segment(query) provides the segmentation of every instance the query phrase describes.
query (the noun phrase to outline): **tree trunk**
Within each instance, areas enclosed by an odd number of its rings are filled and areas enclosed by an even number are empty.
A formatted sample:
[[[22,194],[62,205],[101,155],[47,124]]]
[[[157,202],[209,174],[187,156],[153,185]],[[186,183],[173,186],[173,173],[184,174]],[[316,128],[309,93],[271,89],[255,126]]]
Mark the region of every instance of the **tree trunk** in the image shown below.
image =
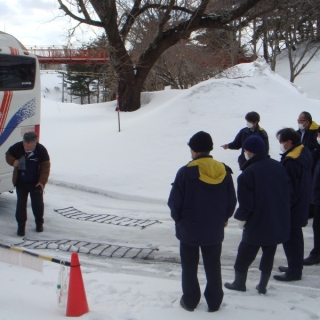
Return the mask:
[[[256,60],[257,58],[257,47],[256,30],[256,17],[253,21],[253,35],[252,39],[253,43],[253,60]]]
[[[294,63],[292,55],[292,45],[291,47],[292,41],[290,31],[289,29],[289,31],[285,31],[285,39],[286,47],[288,52],[288,56],[290,72],[290,82],[294,83],[294,71],[295,73],[294,67]]]
[[[141,105],[141,97],[140,99],[142,89],[142,85],[139,84],[139,82],[127,83],[124,81],[119,81],[118,87],[119,103],[120,111],[135,111],[139,109]]]
[[[263,22],[264,28],[263,35],[264,33],[263,42],[263,49],[264,59],[267,61],[265,62],[269,62],[268,47],[268,34],[267,30],[268,30],[267,24],[267,20],[264,16],[263,18]]]

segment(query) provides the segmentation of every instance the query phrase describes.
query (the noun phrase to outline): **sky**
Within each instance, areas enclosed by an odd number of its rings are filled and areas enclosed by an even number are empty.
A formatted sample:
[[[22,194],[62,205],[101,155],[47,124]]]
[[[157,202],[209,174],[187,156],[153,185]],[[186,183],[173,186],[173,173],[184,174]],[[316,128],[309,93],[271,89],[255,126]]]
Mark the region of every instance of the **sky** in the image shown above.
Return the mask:
[[[186,90],[169,90],[143,93],[143,107],[135,113],[120,113],[121,129],[119,133],[115,101],[89,105],[61,103],[60,79],[54,74],[41,74],[42,91],[41,142],[49,150],[52,166],[50,178],[45,190],[45,221],[43,234],[36,233],[29,202],[25,239],[17,237],[14,214],[16,198],[15,193],[2,193],[0,197],[0,243],[19,247],[43,255],[70,262],[71,251],[78,251],[85,291],[90,312],[80,318],[88,320],[179,320],[216,318],[224,320],[271,319],[288,319],[299,320],[320,319],[319,265],[304,268],[302,281],[281,284],[271,277],[266,295],[258,295],[255,287],[260,276],[258,268],[259,258],[251,265],[248,275],[247,293],[224,290],[224,299],[219,311],[214,315],[209,313],[203,296],[196,311],[190,313],[178,306],[181,295],[181,271],[179,261],[179,243],[174,234],[174,226],[166,202],[177,170],[191,160],[187,143],[193,134],[201,130],[209,132],[214,140],[213,157],[232,167],[234,183],[240,173],[236,162],[240,151],[224,150],[220,146],[233,140],[238,131],[245,126],[245,113],[255,110],[261,115],[260,124],[269,135],[271,157],[280,160],[279,143],[275,137],[276,131],[287,126],[297,128],[297,117],[302,110],[310,111],[316,122],[320,123],[320,96],[315,99],[308,98],[308,92],[314,80],[305,79],[303,88],[298,88],[271,70],[265,62],[259,61],[249,64],[239,65],[228,72],[220,79],[210,79]],[[0,320],[53,320],[65,318],[66,311],[65,302],[58,304],[57,284],[61,283],[58,264],[37,259],[28,269],[11,262],[0,262],[1,300]],[[221,259],[223,283],[234,279],[233,266],[242,232],[232,217],[226,230]],[[111,215],[133,219],[149,219],[153,224],[145,228],[93,222],[97,218],[106,221]],[[313,239],[312,227],[310,222],[304,230],[305,256],[312,249]],[[272,274],[278,274],[277,266],[287,264],[282,247],[278,246]],[[130,259],[124,252],[131,247],[128,253],[142,248],[141,254],[148,254],[149,259]],[[205,284],[203,265],[199,265],[199,278],[203,293]],[[69,215],[62,209],[73,206],[75,215]],[[312,69],[319,69],[319,60],[313,60]],[[9,250],[1,249],[0,257],[7,255]],[[111,259],[109,251],[117,249]],[[33,270],[42,267],[42,272]],[[89,253],[88,247],[95,249]]]
[[[67,45],[68,41],[67,37],[69,28],[74,24],[59,8],[59,4],[57,0],[0,0],[0,30],[10,34],[14,36],[27,47],[48,47],[54,45]],[[80,46],[83,42],[95,37],[95,32],[99,32],[99,30],[82,26],[73,36],[71,41],[74,46]]]

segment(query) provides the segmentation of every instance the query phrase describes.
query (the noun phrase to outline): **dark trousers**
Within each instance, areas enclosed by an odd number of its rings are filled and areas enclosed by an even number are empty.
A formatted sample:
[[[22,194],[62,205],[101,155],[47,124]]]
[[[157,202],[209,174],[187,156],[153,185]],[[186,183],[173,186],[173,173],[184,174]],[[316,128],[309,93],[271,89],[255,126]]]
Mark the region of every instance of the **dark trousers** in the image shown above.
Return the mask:
[[[30,183],[18,182],[16,186],[17,199],[16,214],[16,220],[18,224],[18,227],[24,229],[27,218],[27,202],[29,193],[30,193],[31,205],[35,219],[36,226],[41,226],[44,222],[43,218],[44,212],[43,193],[41,189],[35,187],[36,183]]]
[[[309,215],[308,219],[312,219],[314,217],[314,213],[315,207],[314,209],[315,205],[314,204],[310,204],[309,211]]]
[[[255,259],[257,255],[260,248],[262,249],[262,255],[259,267],[259,269],[262,273],[270,275],[272,271],[275,253],[276,253],[277,245],[271,246],[261,246],[249,244],[241,241],[238,248],[238,252],[236,260],[234,267],[235,270],[241,273],[247,273],[250,266]]]
[[[314,205],[314,214],[313,223],[312,228],[313,226],[314,240],[314,247],[312,251],[311,250],[311,254],[320,255],[320,205]]]
[[[291,227],[290,232],[290,239],[284,243],[283,242],[283,247],[287,258],[288,264],[288,269],[287,274],[291,275],[295,277],[300,277],[302,274],[303,265],[304,251],[304,242],[302,228],[300,227]]]
[[[200,246],[201,250],[207,282],[204,294],[206,300],[209,308],[210,309],[214,310],[219,308],[223,299],[222,281],[221,274],[221,265],[220,260],[222,244],[211,245],[213,246]],[[197,275],[199,259],[199,246],[191,246],[184,243],[180,242],[180,251],[182,271],[182,280],[183,300],[187,307],[194,309],[198,304],[201,297],[201,293]]]

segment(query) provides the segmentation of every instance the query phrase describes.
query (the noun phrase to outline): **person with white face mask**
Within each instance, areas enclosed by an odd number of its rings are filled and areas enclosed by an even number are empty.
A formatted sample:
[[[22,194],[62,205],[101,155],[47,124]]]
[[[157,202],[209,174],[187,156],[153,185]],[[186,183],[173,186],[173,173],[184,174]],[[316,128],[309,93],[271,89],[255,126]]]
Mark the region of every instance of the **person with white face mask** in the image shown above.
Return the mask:
[[[277,136],[280,143],[280,149],[282,153],[281,157],[281,161],[291,182],[292,189],[291,204],[290,235],[290,239],[282,244],[288,261],[288,267],[279,266],[279,270],[284,274],[274,276],[275,279],[281,281],[294,281],[301,280],[302,276],[304,249],[304,242],[302,228],[306,226],[308,222],[309,211],[312,182],[312,166],[313,162],[311,152],[301,142],[299,134],[293,128],[285,128],[278,131]]]
[[[225,149],[238,150],[242,148],[241,154],[238,158],[239,168],[241,169],[247,160],[244,151],[242,147],[244,142],[248,137],[253,136],[260,136],[263,140],[265,144],[265,148],[267,153],[269,150],[269,145],[267,132],[259,126],[260,116],[257,112],[252,111],[246,114],[245,118],[246,122],[246,127],[240,130],[233,142],[227,144],[221,145]]]
[[[302,144],[310,150],[313,158],[313,165],[312,172],[313,172],[318,159],[319,151],[319,145],[317,142],[317,131],[319,127],[319,126],[316,122],[312,120],[312,117],[310,113],[306,111],[302,111],[297,120],[298,124],[298,128],[297,133],[301,136],[301,140]],[[310,204],[309,217],[309,219],[313,217],[313,206],[314,205]]]
[[[303,111],[299,116],[297,120],[298,124],[298,128],[297,133],[300,135],[302,144],[306,147],[313,153],[315,149],[318,149],[317,136],[317,131],[319,127],[319,126],[316,122],[312,120],[312,116],[309,112]]]
[[[246,280],[249,267],[255,259],[261,247],[262,255],[260,262],[259,269],[261,273],[260,281],[256,288],[259,294],[265,294],[267,290],[267,286],[272,270],[277,245],[288,240],[290,233],[290,181],[286,174],[284,167],[277,161],[271,158],[265,150],[265,142],[258,136],[250,136],[244,142],[243,147],[247,161],[243,167],[243,171],[238,178],[238,186],[237,191],[239,206],[235,213],[234,218],[240,221],[239,226],[243,231],[241,243],[239,244],[237,257],[234,265],[235,273],[235,280],[231,283],[224,283],[227,289],[239,291],[246,291]]]

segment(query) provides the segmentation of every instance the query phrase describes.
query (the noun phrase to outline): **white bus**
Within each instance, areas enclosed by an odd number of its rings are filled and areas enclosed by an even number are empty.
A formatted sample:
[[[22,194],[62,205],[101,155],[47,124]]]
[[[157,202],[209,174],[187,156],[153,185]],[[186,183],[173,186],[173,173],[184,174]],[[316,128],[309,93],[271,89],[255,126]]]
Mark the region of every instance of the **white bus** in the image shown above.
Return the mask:
[[[13,168],[6,163],[5,154],[9,147],[15,143],[21,141],[25,132],[34,131],[39,137],[40,129],[40,106],[41,102],[39,62],[36,56],[29,53],[23,45],[14,37],[6,33],[0,31],[0,192],[9,191],[13,189],[12,180],[12,174]]]

